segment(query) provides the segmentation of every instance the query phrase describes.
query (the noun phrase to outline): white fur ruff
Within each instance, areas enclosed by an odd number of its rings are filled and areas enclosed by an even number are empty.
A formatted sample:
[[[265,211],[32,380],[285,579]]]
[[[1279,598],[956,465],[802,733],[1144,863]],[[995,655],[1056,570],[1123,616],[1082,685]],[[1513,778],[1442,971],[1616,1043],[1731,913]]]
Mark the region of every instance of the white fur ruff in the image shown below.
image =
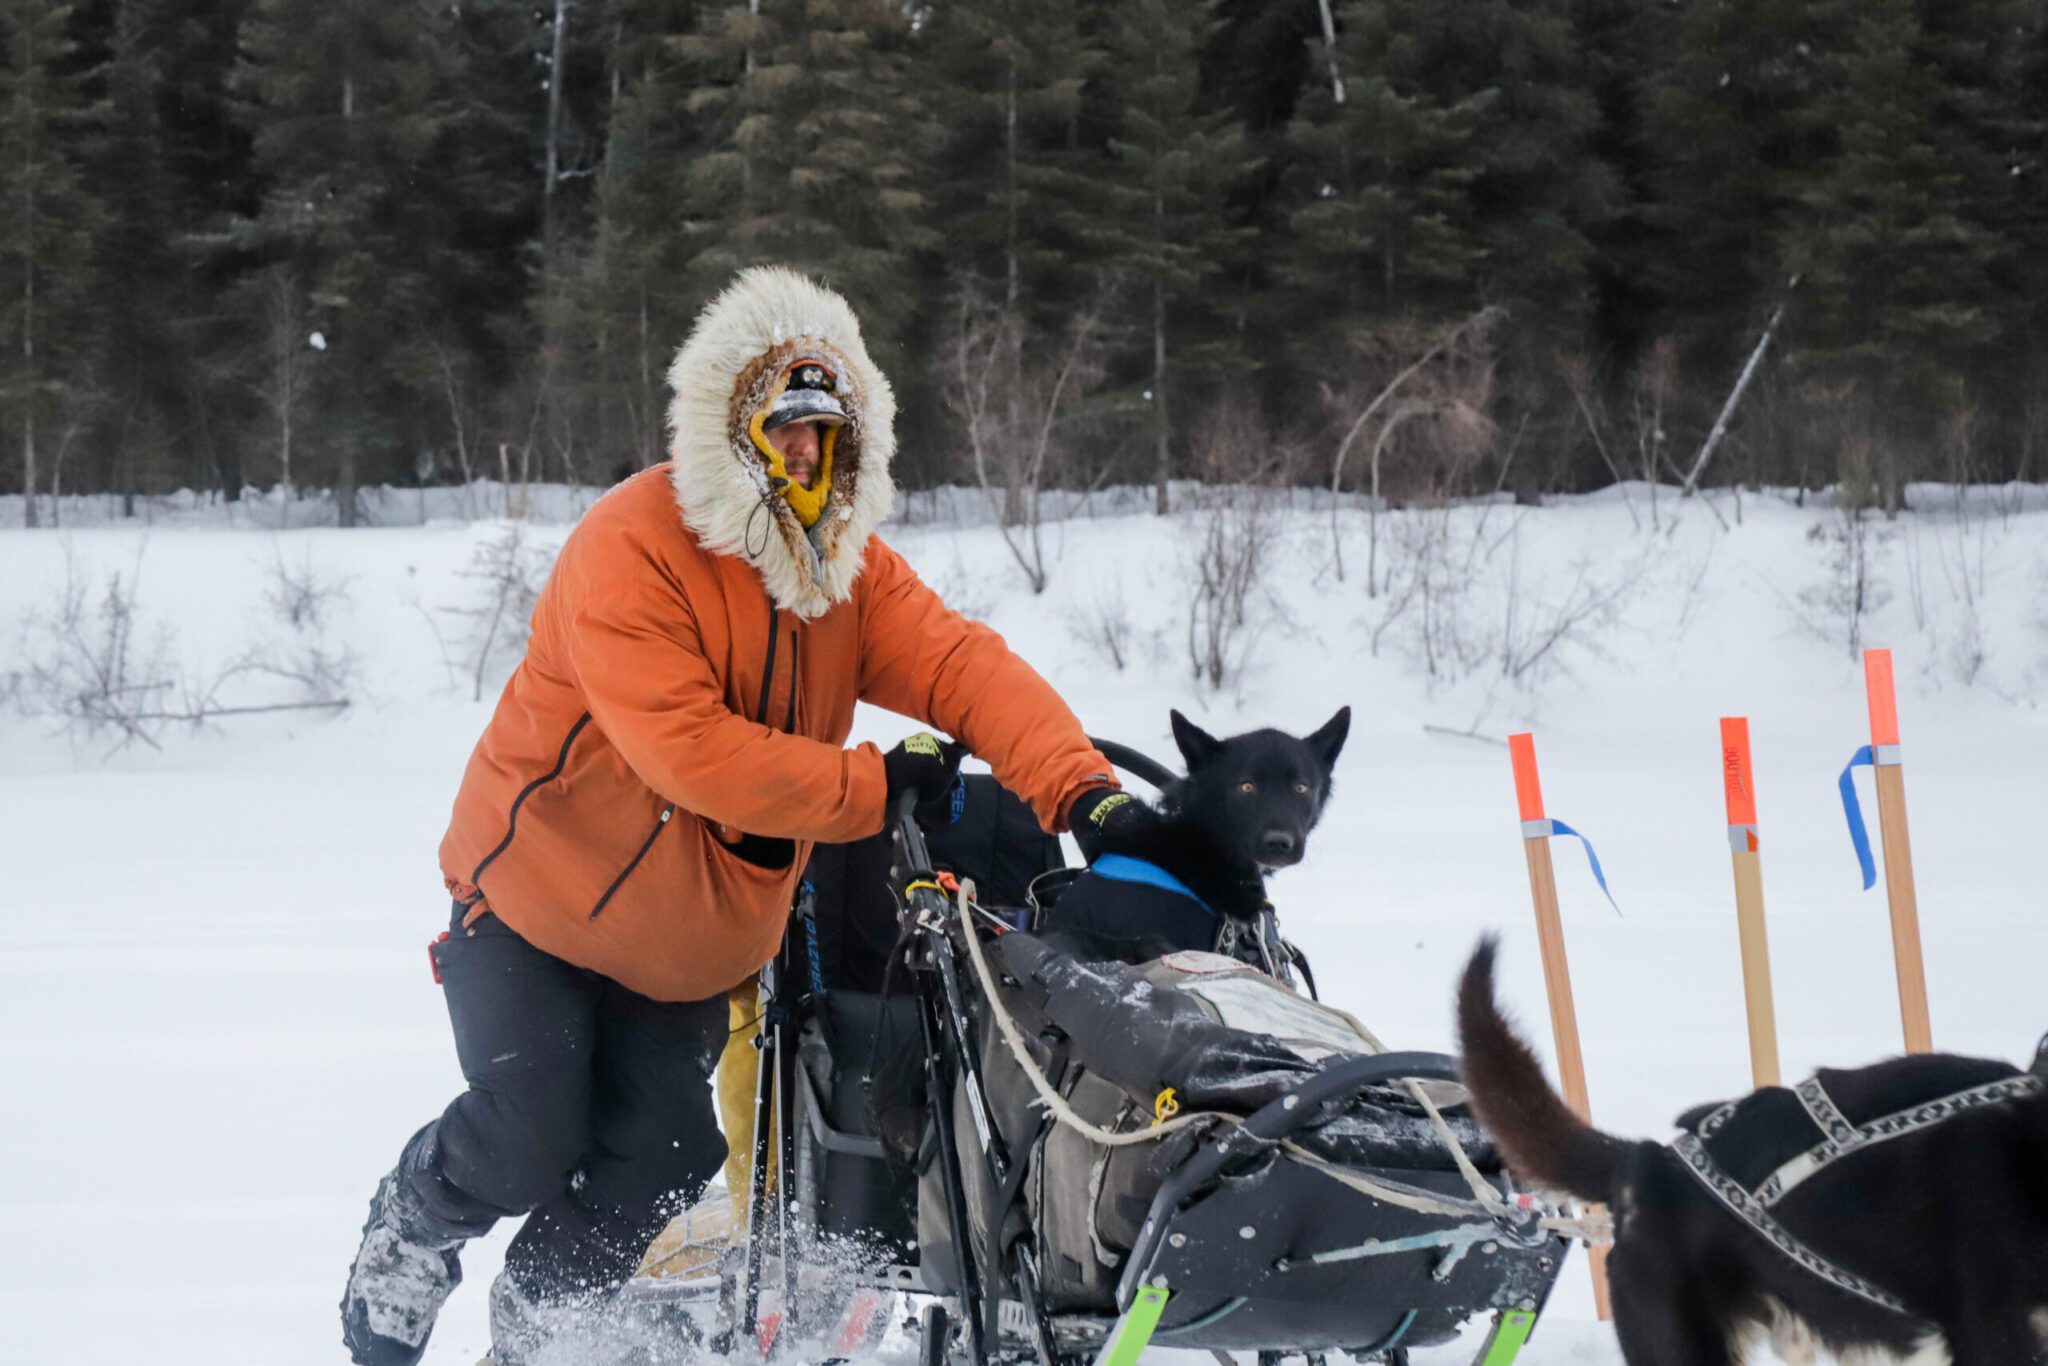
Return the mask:
[[[850,597],[869,538],[891,509],[894,393],[865,350],[857,319],[843,297],[784,267],[757,267],[745,271],[705,309],[669,369],[671,477],[683,519],[708,550],[746,559],[757,567],[776,606],[813,618]],[[801,358],[821,358],[834,366],[849,419],[837,437],[830,501],[809,535],[776,491],[746,429],[785,362]]]

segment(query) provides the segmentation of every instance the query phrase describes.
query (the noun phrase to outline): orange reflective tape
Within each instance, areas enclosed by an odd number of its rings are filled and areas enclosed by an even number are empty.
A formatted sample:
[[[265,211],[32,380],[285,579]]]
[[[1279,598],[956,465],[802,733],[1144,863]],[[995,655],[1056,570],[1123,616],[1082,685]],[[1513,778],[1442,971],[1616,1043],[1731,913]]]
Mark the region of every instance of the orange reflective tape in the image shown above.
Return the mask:
[[[1523,822],[1544,819],[1544,808],[1537,768],[1532,733],[1521,733],[1509,736],[1509,740],[1520,818]]]
[[[1754,826],[1757,819],[1748,725],[1746,717],[1725,717],[1721,719],[1722,766],[1727,822],[1731,826]]]
[[[1896,745],[1900,743],[1891,651],[1887,649],[1873,649],[1864,651],[1864,663],[1872,745]]]

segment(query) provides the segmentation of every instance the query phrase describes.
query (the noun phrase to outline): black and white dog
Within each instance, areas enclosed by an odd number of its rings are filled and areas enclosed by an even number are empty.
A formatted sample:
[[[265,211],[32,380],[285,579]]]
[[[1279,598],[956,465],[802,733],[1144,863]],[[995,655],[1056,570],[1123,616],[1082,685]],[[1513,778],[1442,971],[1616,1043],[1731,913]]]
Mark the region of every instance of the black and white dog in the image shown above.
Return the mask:
[[[1847,1363],[1907,1362],[1912,1366],[2028,1366],[2048,1359],[2048,1043],[2027,1073],[2002,1062],[1949,1055],[1905,1056],[1854,1070],[1823,1071],[1794,1087],[1766,1087],[1728,1104],[1700,1107],[1679,1118],[1684,1134],[1670,1145],[1613,1137],[1583,1124],[1547,1082],[1538,1060],[1495,1005],[1491,937],[1483,941],[1465,969],[1457,1004],[1464,1073],[1477,1113],[1517,1175],[1531,1183],[1611,1206],[1616,1227],[1610,1270],[1615,1324],[1629,1366],[1732,1366],[1765,1336],[1787,1362],[1811,1362],[1819,1348]]]
[[[1051,940],[1093,956],[1139,962],[1180,949],[1212,947],[1222,926],[1253,920],[1266,904],[1265,875],[1299,862],[1332,791],[1332,771],[1349,732],[1348,706],[1306,737],[1268,728],[1218,740],[1175,711],[1169,717],[1187,775],[1162,791],[1157,809],[1147,808],[1096,842],[1089,871],[1064,891],[1038,927]]]

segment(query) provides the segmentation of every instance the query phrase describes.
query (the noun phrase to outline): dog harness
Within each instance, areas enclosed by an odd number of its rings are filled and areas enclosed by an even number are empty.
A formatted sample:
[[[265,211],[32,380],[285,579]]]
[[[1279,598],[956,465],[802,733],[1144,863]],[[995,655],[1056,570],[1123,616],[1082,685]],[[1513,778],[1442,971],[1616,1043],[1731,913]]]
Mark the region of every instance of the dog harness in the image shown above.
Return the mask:
[[[1898,1314],[1915,1317],[1899,1299],[1824,1257],[1792,1234],[1770,1212],[1788,1193],[1837,1161],[1885,1142],[1922,1131],[1966,1111],[2042,1091],[2043,1079],[1994,1061],[1927,1056],[1889,1065],[1845,1071],[1824,1070],[1791,1088],[1766,1087],[1742,1099],[1680,1117],[1688,1131],[1670,1144],[1690,1173],[1744,1223],[1805,1269],[1836,1287]]]
[[[1214,910],[1182,881],[1158,865],[1126,855],[1112,853],[1100,855],[1090,867],[1090,871],[1109,880],[1152,886],[1190,899],[1213,916]]]

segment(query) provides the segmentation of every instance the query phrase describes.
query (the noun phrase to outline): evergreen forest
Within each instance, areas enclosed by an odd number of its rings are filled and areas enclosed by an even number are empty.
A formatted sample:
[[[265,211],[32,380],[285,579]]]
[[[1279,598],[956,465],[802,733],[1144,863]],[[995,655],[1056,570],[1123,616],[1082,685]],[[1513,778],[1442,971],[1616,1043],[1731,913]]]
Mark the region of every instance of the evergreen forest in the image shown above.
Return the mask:
[[[787,262],[845,292],[901,396],[901,482],[1095,487],[1201,478],[1371,490],[1394,503],[1506,491],[1526,499],[1629,480],[1835,488],[1862,506],[1899,508],[1913,483],[2048,479],[2048,0],[0,0],[0,490],[44,495],[325,489],[348,526],[361,488],[499,479],[599,486],[663,457],[666,365],[702,304],[745,264]]]

